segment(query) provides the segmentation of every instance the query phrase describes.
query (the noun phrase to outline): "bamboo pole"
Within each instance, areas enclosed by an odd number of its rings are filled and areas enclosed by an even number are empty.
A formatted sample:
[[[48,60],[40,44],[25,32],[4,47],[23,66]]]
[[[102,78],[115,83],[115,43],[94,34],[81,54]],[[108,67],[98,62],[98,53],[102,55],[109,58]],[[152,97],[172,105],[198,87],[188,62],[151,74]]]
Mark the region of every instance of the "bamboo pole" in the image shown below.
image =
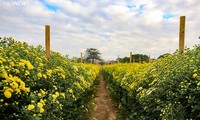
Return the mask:
[[[46,53],[46,57],[49,62],[50,52],[50,26],[49,25],[45,25],[45,39]]]
[[[185,32],[185,16],[181,16],[180,19],[180,28],[179,32],[180,30],[179,35],[179,49],[183,54],[184,50],[184,46]]]
[[[130,63],[132,63],[132,52],[130,52]]]

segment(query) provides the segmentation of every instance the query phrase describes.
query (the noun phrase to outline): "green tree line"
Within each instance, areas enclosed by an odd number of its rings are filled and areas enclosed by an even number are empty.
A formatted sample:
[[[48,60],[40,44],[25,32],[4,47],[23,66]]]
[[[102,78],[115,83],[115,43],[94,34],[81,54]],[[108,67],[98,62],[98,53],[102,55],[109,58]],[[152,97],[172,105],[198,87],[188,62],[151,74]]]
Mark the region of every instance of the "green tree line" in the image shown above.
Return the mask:
[[[139,62],[137,63],[142,62],[148,62],[149,60],[149,56],[142,54],[133,54],[132,57],[132,59],[133,57],[132,62]],[[117,58],[117,61],[121,63],[129,63],[130,61],[130,57],[125,57],[123,58]]]

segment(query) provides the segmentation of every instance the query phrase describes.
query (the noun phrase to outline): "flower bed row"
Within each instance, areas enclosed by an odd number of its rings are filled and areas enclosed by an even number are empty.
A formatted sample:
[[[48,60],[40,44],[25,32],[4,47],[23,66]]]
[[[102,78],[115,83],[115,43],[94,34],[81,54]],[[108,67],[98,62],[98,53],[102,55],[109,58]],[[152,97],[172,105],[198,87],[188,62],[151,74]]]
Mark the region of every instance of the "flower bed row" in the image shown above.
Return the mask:
[[[0,41],[0,108],[0,113],[1,119],[28,119],[33,120],[46,119],[50,120],[73,119],[81,119],[85,117],[86,113],[88,113],[87,104],[93,91],[95,87],[99,73],[99,67],[94,65],[87,65],[72,63],[60,54],[56,52],[51,51],[49,63],[45,57],[45,52],[42,46],[30,46],[26,43],[18,42],[10,38],[1,38]]]
[[[121,119],[128,119],[126,120],[135,119],[143,120],[160,119],[166,120],[183,119],[200,119],[200,55],[200,46],[198,45],[192,50],[187,49],[182,56],[178,51],[173,54],[152,63],[148,64],[147,63],[141,64],[134,63],[130,65],[131,64],[123,64],[107,65],[103,67],[104,75],[107,81],[110,92],[112,97],[116,102],[121,113]]]

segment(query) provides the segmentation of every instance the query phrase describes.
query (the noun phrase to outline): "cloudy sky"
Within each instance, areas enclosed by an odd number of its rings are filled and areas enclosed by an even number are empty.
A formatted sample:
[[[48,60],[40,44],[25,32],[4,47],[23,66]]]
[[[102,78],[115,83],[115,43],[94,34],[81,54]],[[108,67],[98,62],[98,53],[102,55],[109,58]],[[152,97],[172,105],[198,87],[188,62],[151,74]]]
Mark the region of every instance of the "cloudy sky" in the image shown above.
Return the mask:
[[[108,60],[115,60],[118,56],[120,57],[129,56],[129,52],[145,54],[149,55],[154,58],[156,58],[160,55],[168,52],[172,53],[178,48],[180,16],[186,16],[186,26],[185,45],[191,48],[196,44],[200,44],[200,1],[198,0],[0,0],[0,37],[12,37],[17,40],[27,42],[31,45],[45,45],[44,38],[44,25],[51,25],[51,49],[58,52],[62,53],[63,55],[67,54],[71,57],[80,57],[80,52],[84,52],[88,48],[98,48],[102,54],[102,58]]]

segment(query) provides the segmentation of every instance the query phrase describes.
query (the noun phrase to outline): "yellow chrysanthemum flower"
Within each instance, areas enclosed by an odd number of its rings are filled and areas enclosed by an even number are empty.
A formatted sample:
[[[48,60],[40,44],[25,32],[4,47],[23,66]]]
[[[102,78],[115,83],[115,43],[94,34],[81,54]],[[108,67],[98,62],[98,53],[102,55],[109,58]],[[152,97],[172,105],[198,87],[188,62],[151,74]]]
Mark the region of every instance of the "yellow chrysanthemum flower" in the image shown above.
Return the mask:
[[[16,74],[17,73],[19,73],[21,72],[17,69],[15,69]]]
[[[5,71],[2,75],[3,78],[8,78],[8,75]]]
[[[37,105],[40,109],[41,108],[43,107],[43,104],[40,102],[38,102]]]
[[[65,75],[61,75],[61,77],[65,79]]]
[[[45,101],[42,99],[40,99],[40,104],[41,102],[44,106],[45,105]]]
[[[57,87],[55,85],[53,86],[56,91],[57,89]]]
[[[26,64],[29,70],[30,70],[34,68],[32,64],[31,64],[28,60]]]
[[[44,74],[43,75],[43,76],[46,80],[47,76]]]
[[[15,90],[17,94],[21,92],[21,90],[17,88],[16,90]]]
[[[62,97],[63,96],[64,99],[65,97],[65,93],[60,93]]]
[[[52,72],[52,70],[47,70],[47,73],[45,73],[49,76],[51,76]]]
[[[68,90],[70,91],[68,92],[73,93],[73,90],[71,89]]]
[[[6,90],[4,91],[8,91],[12,93],[13,91],[13,89],[8,87],[5,87]]]
[[[24,67],[25,63],[21,62],[20,61],[19,66],[20,66]]]
[[[15,76],[12,78],[15,82],[20,82],[23,81],[19,78]]]
[[[9,65],[13,67],[14,66],[14,62],[10,62]]]
[[[44,112],[44,108],[40,108],[40,113],[43,113]]]
[[[25,92],[30,92],[30,88],[27,88],[27,87],[23,89]]]
[[[37,74],[38,78],[41,78],[43,76],[41,75],[43,74],[39,73]]]
[[[57,97],[57,95],[52,95],[53,99],[56,99]]]
[[[17,87],[18,89],[18,83],[16,82],[12,82],[12,87],[16,89]]]
[[[41,97],[43,95],[40,93],[38,93],[38,97]]]
[[[56,92],[55,95],[58,96],[59,96],[59,92]]]
[[[193,73],[193,78],[196,78],[198,76],[196,72],[194,75]]]
[[[39,66],[41,67],[45,66],[41,63],[39,63]]]
[[[1,58],[1,61],[5,62],[6,60],[3,58]]]
[[[32,110],[36,107],[35,106],[31,104],[32,105],[28,105],[28,110]]]
[[[30,72],[26,70],[25,72],[25,76],[30,75]]]
[[[12,94],[10,91],[6,90],[5,92],[4,90],[4,96],[7,98],[11,98]]]
[[[47,93],[45,91],[41,89],[41,91],[40,89],[41,93],[45,95]]]
[[[22,81],[20,81],[20,88],[23,89],[25,88],[25,83]]]

